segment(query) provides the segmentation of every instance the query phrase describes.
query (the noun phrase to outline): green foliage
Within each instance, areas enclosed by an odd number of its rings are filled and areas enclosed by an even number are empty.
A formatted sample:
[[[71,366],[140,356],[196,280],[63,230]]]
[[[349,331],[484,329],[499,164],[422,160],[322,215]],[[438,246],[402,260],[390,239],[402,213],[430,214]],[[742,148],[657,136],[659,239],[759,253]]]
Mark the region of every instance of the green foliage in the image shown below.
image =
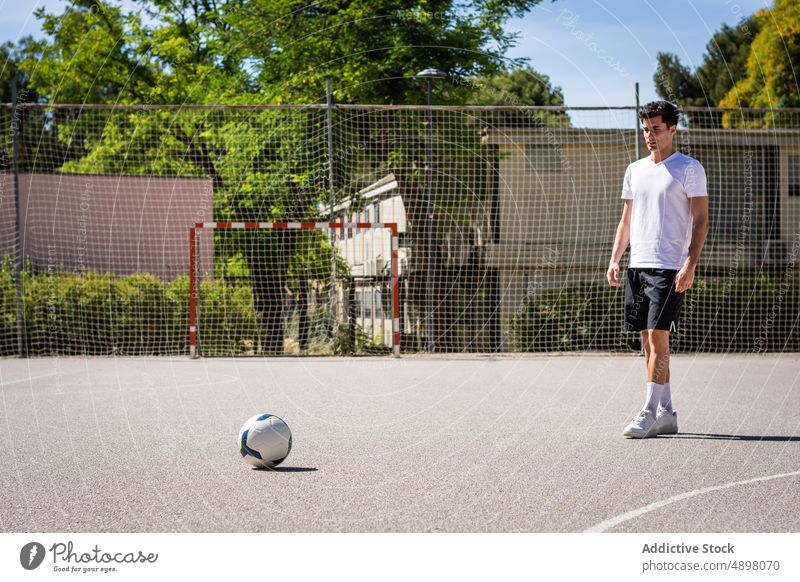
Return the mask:
[[[224,280],[202,281],[199,291],[199,311],[201,315],[198,325],[199,330],[198,339],[204,356],[220,356],[249,355],[263,339],[263,331],[260,326],[258,316],[254,308],[253,293],[251,286],[229,284]]]
[[[81,276],[60,271],[52,273],[33,273],[27,270],[23,278],[23,304],[28,352],[32,355],[170,355],[188,352],[188,325],[189,285],[187,276],[180,276],[171,282],[162,282],[152,275],[140,273],[122,276],[89,272]],[[246,352],[246,342],[262,335],[254,308],[252,290],[248,285],[229,285],[222,279],[201,282],[199,313],[210,315],[201,324],[201,337],[204,353],[211,355],[238,355]],[[0,271],[0,337],[16,337],[16,311],[13,265],[7,259]],[[1,346],[5,356],[16,352],[16,342],[12,345]]]
[[[169,282],[161,281],[152,275],[139,273],[122,276],[90,272],[80,275],[61,271],[34,273],[28,267],[23,274],[23,307],[28,354],[33,355],[172,355],[188,353],[189,278],[184,274]],[[267,339],[254,305],[253,288],[245,282],[222,277],[200,282],[198,293],[198,340],[204,356],[263,355]],[[16,298],[13,263],[6,257],[0,264],[0,337],[7,341],[0,345],[0,356],[17,354],[17,342],[8,340],[17,337]],[[333,353],[333,324],[330,311],[319,305],[310,309],[308,354],[324,355]],[[356,329],[356,349],[358,353],[385,353],[389,348],[374,342],[361,329]],[[295,311],[290,319],[284,346],[286,353],[296,353],[300,312]],[[347,353],[348,332],[346,325],[341,325],[336,341],[338,353]],[[317,296],[327,298],[327,285],[316,287]]]
[[[104,1],[79,0],[60,15],[47,14],[44,8],[36,9],[35,14],[41,21],[42,30],[54,41],[41,40],[31,41],[26,48],[26,57],[20,66],[30,74],[30,84],[52,101],[72,103],[111,102],[127,96],[144,98],[156,81],[156,71],[146,62],[141,61],[142,54],[136,50],[145,39],[133,31],[141,31],[141,21],[137,14],[123,14],[122,9]]]
[[[656,92],[661,98],[668,99],[687,106],[718,106],[728,92],[746,73],[746,65],[750,52],[750,47],[759,29],[759,22],[754,15],[741,20],[734,28],[724,24],[712,37],[706,46],[706,50],[701,63],[694,72],[682,64],[675,54],[658,52],[657,57],[658,66],[654,78]]]
[[[559,106],[564,105],[564,97],[560,87],[553,87],[548,76],[537,72],[529,66],[509,70],[503,70],[491,75],[480,75],[469,81],[476,90],[468,99],[468,105],[503,105],[526,106]]]
[[[724,107],[737,108],[745,107],[768,108],[800,107],[800,90],[797,83],[797,64],[800,60],[800,5],[794,0],[775,0],[774,7],[757,12],[758,32],[753,41],[745,70],[746,74],[726,95],[719,105]],[[746,119],[736,115],[729,116],[726,120],[726,125],[752,127],[791,127],[787,120],[771,114],[762,117]]]
[[[782,274],[766,275],[751,273],[711,280],[700,280],[687,295],[684,306],[684,315],[689,315],[681,326],[682,331],[673,344],[677,351],[705,351],[709,350],[758,353],[763,351],[792,352],[800,351],[800,334],[795,333],[800,321],[800,277],[796,271],[788,270]]]
[[[206,4],[183,0],[168,3],[157,0],[140,2],[150,18],[144,20],[138,11],[127,11],[106,0],[76,0],[61,14],[49,14],[41,7],[35,13],[49,39],[31,41],[25,47],[26,57],[20,66],[30,73],[30,84],[51,102],[83,103],[201,103],[234,96],[247,89],[246,75],[239,65],[234,52],[223,44],[224,24]]]
[[[564,98],[560,87],[553,87],[548,76],[537,72],[529,66],[508,70],[502,70],[490,75],[480,75],[466,81],[465,85],[473,90],[465,102],[469,105],[504,106],[564,106]],[[570,120],[566,113],[558,112],[524,110],[526,111],[493,111],[486,115],[487,121],[496,126],[500,125],[518,128],[570,127]]]
[[[697,78],[704,93],[708,98],[708,104],[718,106],[731,88],[735,84],[746,75],[747,63],[751,50],[751,45],[760,28],[759,20],[753,15],[743,19],[733,27],[724,24],[721,29],[715,33],[707,45],[703,61],[696,71]],[[696,105],[706,105],[705,101]]]
[[[0,259],[0,338],[7,341],[11,338],[17,338],[17,318],[15,274],[14,264],[10,257],[5,257]],[[7,345],[0,342],[0,356],[16,353],[17,349],[15,340],[12,345]]]
[[[517,38],[502,27],[509,18],[523,15],[541,0],[496,0],[465,5],[451,0],[421,1],[377,0],[334,0],[316,5],[290,0],[135,0],[140,10],[129,10],[110,0],[75,0],[62,14],[36,13],[48,38],[21,45],[20,68],[29,78],[29,86],[51,102],[135,104],[151,105],[320,103],[324,98],[325,79],[332,79],[336,102],[419,104],[426,102],[425,82],[413,78],[420,70],[434,66],[447,72],[452,80],[480,77],[523,99],[564,101],[543,77],[542,87],[530,83],[531,69],[510,75],[508,84],[499,73],[520,68],[525,62],[503,57]],[[27,144],[42,144],[50,153],[42,166],[35,150],[21,157],[39,171],[149,175],[205,176],[214,181],[215,220],[319,220],[318,204],[329,202],[324,110],[204,111],[183,108],[151,111],[32,111],[26,122]],[[358,153],[349,160],[334,160],[338,200],[358,192],[357,184],[394,170],[404,189],[411,231],[421,215],[424,191],[427,119],[418,111],[400,120],[365,124],[359,120],[341,134],[349,151]],[[437,124],[436,144],[459,142],[464,147],[454,154],[439,152],[441,173],[434,187],[437,213],[450,221],[441,226],[443,241],[454,231],[469,233],[464,237],[476,240],[475,210],[485,207],[485,167],[480,140],[481,121],[458,124],[461,135],[446,135],[447,123]],[[285,244],[283,258],[263,267],[271,273],[256,273],[254,257],[246,240],[237,238],[216,255],[227,271],[249,271],[259,312],[285,282],[291,287],[306,268],[303,257],[322,256],[330,250],[325,240],[274,237],[268,245]],[[476,93],[468,83],[442,81],[436,87],[436,103],[464,104]],[[236,256],[246,257],[247,269],[227,261]],[[102,330],[106,337],[117,338],[120,330]],[[460,182],[466,174],[474,183]]]
[[[487,74],[519,65],[525,61],[502,58],[519,36],[503,30],[503,24],[509,17],[520,16],[538,4],[540,0],[504,0],[474,3],[467,11],[462,4],[449,0],[426,1],[372,0],[338,0],[317,4],[300,3],[295,0],[249,0],[246,10],[231,10],[227,21],[241,33],[242,43],[257,65],[258,82],[271,102],[318,102],[325,96],[325,79],[334,79],[335,98],[341,102],[389,103],[425,103],[424,82],[413,81],[414,75],[425,68],[436,67],[458,78]],[[459,103],[469,96],[470,90],[441,83],[436,89],[439,102]]]
[[[209,3],[192,0],[135,0],[141,10],[129,10],[108,0],[76,0],[61,14],[50,14],[43,7],[35,12],[49,38],[24,42],[23,69],[31,75],[31,84],[47,99],[58,102],[147,103],[298,103],[319,102],[325,94],[325,79],[333,79],[338,102],[420,103],[425,101],[424,85],[412,79],[417,72],[431,66],[447,71],[456,79],[491,74],[523,65],[526,60],[503,57],[518,39],[518,33],[507,33],[503,25],[509,18],[522,16],[542,0],[502,0],[475,3],[468,8],[456,1],[340,0],[311,4],[290,0],[217,0]],[[471,89],[444,83],[436,90],[446,102],[459,103],[470,97]]]
[[[28,350],[32,355],[74,354],[105,355],[109,354],[152,355],[180,352],[185,345],[186,327],[179,329],[175,324],[179,320],[171,315],[179,310],[186,311],[186,303],[176,303],[177,297],[166,294],[168,287],[152,275],[140,274],[116,277],[112,275],[89,272],[82,276],[63,272],[34,274],[26,272],[23,288],[23,303]]]
[[[19,61],[24,58],[25,49],[31,41],[30,36],[20,40],[16,47],[10,41],[0,45],[0,103],[12,103],[12,87],[15,77],[17,82],[17,98],[19,102],[38,102],[39,94],[28,86],[28,76],[20,68]]]
[[[517,352],[544,352],[594,350],[616,350],[628,348],[629,338],[620,333],[610,334],[609,329],[621,330],[622,312],[622,296],[615,288],[586,283],[557,289],[542,290],[534,297],[527,297],[516,314],[510,317],[507,323],[508,337],[511,350]]]
[[[653,77],[657,94],[662,98],[684,105],[700,105],[704,103],[705,97],[701,83],[689,68],[683,65],[676,54],[658,52],[657,57],[657,70]]]
[[[800,322],[800,278],[796,272],[789,271],[781,276],[769,276],[749,273],[711,279],[697,279],[685,299],[678,333],[671,339],[671,350],[677,352],[729,351],[733,352],[800,351],[800,336],[793,331]],[[622,332],[623,300],[621,291],[602,285],[586,283],[557,289],[544,290],[534,298],[526,298],[521,309],[508,320],[510,349],[516,352],[544,352],[590,350],[639,350],[638,334]]]

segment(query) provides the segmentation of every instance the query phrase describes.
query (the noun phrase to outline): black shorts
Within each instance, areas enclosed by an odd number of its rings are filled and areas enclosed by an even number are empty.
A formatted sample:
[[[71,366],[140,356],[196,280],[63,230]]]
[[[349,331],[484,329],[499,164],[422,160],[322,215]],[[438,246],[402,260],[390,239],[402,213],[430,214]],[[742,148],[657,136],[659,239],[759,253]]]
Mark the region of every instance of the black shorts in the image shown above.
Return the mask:
[[[624,296],[624,327],[626,331],[637,331],[657,329],[674,332],[678,332],[678,322],[685,293],[678,293],[675,289],[675,280],[678,270],[641,268],[628,268]]]

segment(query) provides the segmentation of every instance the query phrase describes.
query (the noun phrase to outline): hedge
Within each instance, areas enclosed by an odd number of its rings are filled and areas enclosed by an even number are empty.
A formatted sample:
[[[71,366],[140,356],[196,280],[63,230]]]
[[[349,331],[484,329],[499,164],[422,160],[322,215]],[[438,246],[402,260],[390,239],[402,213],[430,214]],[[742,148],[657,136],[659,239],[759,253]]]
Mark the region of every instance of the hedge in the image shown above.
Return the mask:
[[[26,270],[23,274],[23,305],[27,354],[35,355],[171,355],[188,353],[188,325],[189,287],[188,276],[184,275],[166,283],[153,275],[140,273],[120,276],[90,272],[80,275],[65,272],[36,273]],[[201,282],[200,295],[200,313],[213,313],[217,316],[202,321],[202,335],[204,352],[210,355],[234,355],[246,349],[242,338],[256,338],[259,330],[250,287],[229,285],[221,279]],[[0,356],[17,354],[16,302],[13,265],[6,259],[0,269]]]
[[[671,337],[671,350],[677,352],[795,352],[800,351],[800,278],[795,270],[789,270],[781,276],[742,274],[731,278],[698,279],[686,296],[678,332]],[[511,351],[524,352],[580,351],[588,350],[619,351],[639,349],[638,334],[624,332],[622,328],[623,308],[623,291],[604,285],[586,283],[541,291],[536,297],[526,299],[517,313],[505,321]]]

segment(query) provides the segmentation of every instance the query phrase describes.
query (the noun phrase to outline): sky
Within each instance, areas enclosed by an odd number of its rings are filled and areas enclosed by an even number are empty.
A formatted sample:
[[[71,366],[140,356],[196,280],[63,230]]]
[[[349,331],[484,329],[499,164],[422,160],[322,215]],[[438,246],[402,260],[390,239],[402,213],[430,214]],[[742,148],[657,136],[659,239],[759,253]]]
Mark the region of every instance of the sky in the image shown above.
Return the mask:
[[[705,48],[712,35],[724,24],[735,26],[741,18],[773,4],[764,0],[632,0],[597,1],[593,0],[544,0],[523,18],[510,21],[506,28],[521,33],[516,47],[507,54],[511,57],[528,57],[534,69],[549,76],[552,84],[562,87],[566,104],[572,106],[622,106],[635,104],[635,82],[640,84],[640,102],[644,103],[658,98],[653,81],[657,52],[669,52],[677,54],[683,64],[693,69],[701,63]]]
[[[622,106],[635,104],[634,83],[640,83],[640,101],[644,103],[657,98],[653,82],[656,55],[659,51],[676,53],[683,64],[693,68],[700,64],[706,45],[714,32],[724,23],[734,25],[743,17],[772,4],[767,0],[626,0],[603,1],[589,0],[544,0],[522,18],[510,20],[505,29],[519,33],[518,45],[509,51],[508,57],[527,57],[536,70],[549,76],[552,84],[562,88],[568,106]],[[64,0],[0,0],[0,42],[13,41],[28,34],[41,37],[39,22],[32,14],[37,6],[44,6],[51,12],[60,13],[68,3]],[[123,0],[125,6],[134,6],[130,0]]]

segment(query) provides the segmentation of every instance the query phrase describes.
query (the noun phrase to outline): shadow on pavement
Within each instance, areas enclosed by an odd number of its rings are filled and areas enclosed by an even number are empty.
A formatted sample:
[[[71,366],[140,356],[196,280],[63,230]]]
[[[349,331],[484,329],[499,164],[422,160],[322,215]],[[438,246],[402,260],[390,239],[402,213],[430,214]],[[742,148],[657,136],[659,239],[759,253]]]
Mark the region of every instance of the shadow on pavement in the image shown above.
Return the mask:
[[[288,473],[299,472],[313,472],[319,470],[314,467],[305,467],[279,466],[272,468],[266,468],[254,467],[254,470],[268,472]]]
[[[702,433],[680,433],[675,435],[659,435],[659,438],[674,438],[720,440],[754,441],[777,442],[800,442],[800,436],[767,436],[745,435],[716,434],[710,433],[706,434]]]

